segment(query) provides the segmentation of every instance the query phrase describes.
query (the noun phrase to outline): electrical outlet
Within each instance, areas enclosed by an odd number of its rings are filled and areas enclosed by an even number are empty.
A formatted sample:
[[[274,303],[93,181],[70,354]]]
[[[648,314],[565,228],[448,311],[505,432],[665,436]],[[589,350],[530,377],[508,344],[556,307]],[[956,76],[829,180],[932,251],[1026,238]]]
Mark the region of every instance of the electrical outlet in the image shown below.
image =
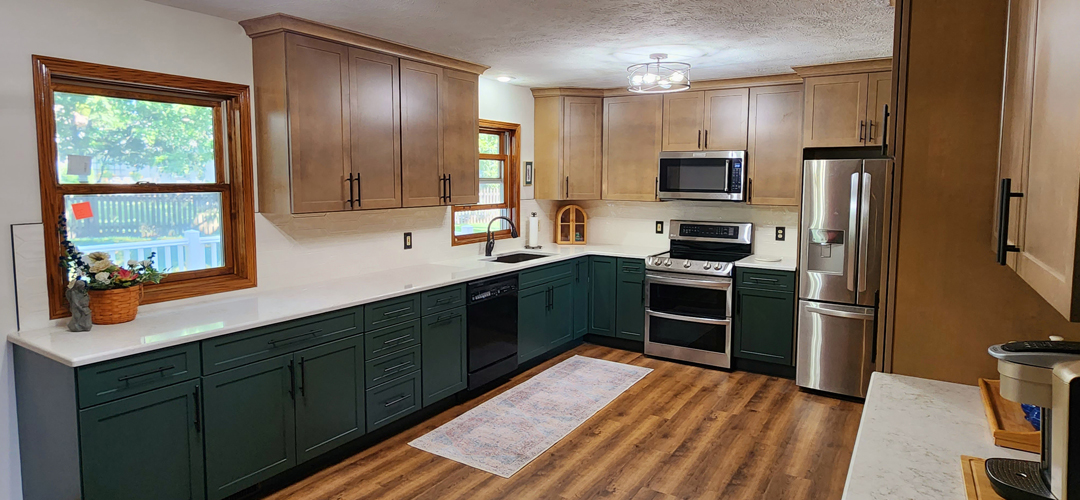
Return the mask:
[[[786,232],[785,227],[781,227],[779,226],[775,228],[775,239],[778,241],[784,241]]]
[[[656,225],[655,230],[656,234],[663,234],[664,232],[664,221],[656,221]]]
[[[404,249],[411,249],[413,245],[412,235],[411,232],[407,232],[405,233],[404,234]]]

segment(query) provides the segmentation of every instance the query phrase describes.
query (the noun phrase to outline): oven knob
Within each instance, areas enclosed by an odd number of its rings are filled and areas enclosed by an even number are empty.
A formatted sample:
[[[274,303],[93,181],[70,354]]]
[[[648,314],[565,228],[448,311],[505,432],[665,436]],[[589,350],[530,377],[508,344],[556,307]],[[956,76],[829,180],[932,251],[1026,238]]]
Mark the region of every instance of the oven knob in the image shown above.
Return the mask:
[[[703,267],[704,267],[705,270],[710,270],[712,267],[712,263],[710,262],[706,262]]]
[[[692,262],[690,260],[686,260],[683,265],[684,268],[689,268],[692,266]]]
[[[665,259],[665,260],[663,264],[664,266],[669,267],[672,265],[672,261],[669,259]]]

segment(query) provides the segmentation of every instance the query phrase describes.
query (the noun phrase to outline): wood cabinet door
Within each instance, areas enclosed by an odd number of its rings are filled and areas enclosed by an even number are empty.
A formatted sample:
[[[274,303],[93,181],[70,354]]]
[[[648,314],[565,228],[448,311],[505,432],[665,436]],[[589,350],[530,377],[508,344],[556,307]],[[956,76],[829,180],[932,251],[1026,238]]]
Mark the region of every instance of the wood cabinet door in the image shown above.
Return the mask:
[[[364,339],[361,334],[348,338],[300,351],[293,355],[297,391],[296,396],[296,434],[297,464],[306,461],[364,434],[366,429],[364,392],[365,388],[364,365]]]
[[[399,62],[395,57],[350,47],[349,56],[351,112],[351,166],[353,174],[358,177],[351,191],[359,201],[359,209],[395,208],[401,206],[401,156],[399,76]]]
[[[614,337],[616,332],[616,294],[617,282],[616,259],[609,257],[591,257],[590,270],[590,296],[591,300],[589,322],[589,333],[599,335]]]
[[[745,151],[747,147],[749,108],[749,88],[716,90],[704,92],[704,130],[703,149],[708,150],[735,151]]]
[[[803,118],[803,139],[805,147],[854,147],[866,145],[867,117],[868,74],[857,74],[806,78],[804,82],[805,92],[805,112]]]
[[[793,366],[793,351],[795,332],[795,298],[793,293],[747,288],[740,288],[737,293],[736,302],[733,354],[738,357]]]
[[[1016,267],[1018,274],[1069,321],[1080,321],[1080,295],[1075,278],[1077,263],[1077,225],[1080,206],[1080,132],[1080,56],[1080,35],[1075,28],[1075,21],[1080,18],[1080,3],[1073,0],[1039,0],[1034,60],[1029,163],[1021,219],[1020,251]]]
[[[748,203],[762,205],[781,205],[798,206],[800,201],[802,164],[801,121],[803,101],[803,85],[788,85],[750,88],[750,121],[748,135]]]
[[[448,175],[449,203],[455,205],[479,203],[479,155],[478,136],[479,132],[478,113],[478,75],[454,70],[444,69],[440,121],[442,128],[442,147],[443,151],[442,174]]]
[[[563,157],[562,153],[563,97],[552,96],[534,98],[534,198],[540,200],[565,200],[566,183],[562,165]]]
[[[199,394],[200,380],[192,380],[79,411],[79,443],[82,471],[83,499],[102,500],[148,498],[167,500],[199,500],[205,497],[203,478],[203,442],[199,411]]]
[[[883,127],[885,118],[884,113],[884,106],[890,103],[891,93],[891,71],[871,73],[868,76],[867,119],[866,146],[880,146],[883,142],[883,137],[886,132]]]
[[[662,150],[667,151],[694,151],[703,149],[703,134],[705,101],[703,91],[688,91],[668,94],[663,94],[663,137]]]
[[[443,204],[443,183],[440,179],[442,172],[442,154],[443,130],[440,124],[441,92],[443,69],[438,67],[406,60],[400,60],[401,136],[401,163],[402,207],[434,206]]]
[[[289,135],[291,159],[290,170],[293,213],[330,212],[348,210],[349,188],[346,178],[351,173],[349,51],[346,46],[290,33],[285,37],[286,45]]]
[[[658,170],[658,157],[662,147],[663,113],[663,95],[616,97],[604,98],[603,177],[603,199],[612,200],[656,201],[656,178]]]
[[[588,97],[565,97],[563,108],[562,149],[562,167],[564,178],[564,199],[581,200],[600,199],[602,192],[602,172],[603,99]]]
[[[296,464],[295,419],[293,392],[293,359],[291,354],[235,368],[204,378],[204,393],[206,476],[208,496],[211,500],[220,500],[288,469]]]
[[[466,308],[463,306],[437,314],[433,314],[423,318],[421,347],[422,353],[422,402],[425,407],[467,388],[467,363]]]

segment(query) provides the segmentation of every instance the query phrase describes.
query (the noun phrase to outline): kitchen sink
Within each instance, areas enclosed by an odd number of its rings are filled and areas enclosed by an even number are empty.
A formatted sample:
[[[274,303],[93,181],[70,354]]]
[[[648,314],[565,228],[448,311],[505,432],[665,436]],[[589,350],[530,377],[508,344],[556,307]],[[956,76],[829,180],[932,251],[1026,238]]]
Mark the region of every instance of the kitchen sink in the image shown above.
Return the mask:
[[[532,260],[552,256],[549,254],[541,254],[522,252],[517,252],[515,253],[511,253],[500,255],[494,258],[485,259],[493,262],[508,263],[518,263]]]

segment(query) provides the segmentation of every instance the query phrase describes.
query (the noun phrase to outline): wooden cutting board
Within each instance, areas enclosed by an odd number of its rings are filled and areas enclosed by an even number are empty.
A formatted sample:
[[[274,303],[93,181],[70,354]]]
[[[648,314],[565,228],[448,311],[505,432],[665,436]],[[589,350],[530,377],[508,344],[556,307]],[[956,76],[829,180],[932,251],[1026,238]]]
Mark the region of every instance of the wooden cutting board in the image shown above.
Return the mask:
[[[961,456],[961,466],[962,466],[967,498],[969,500],[1005,500],[993,490],[985,471],[985,460],[980,458],[966,456]]]

